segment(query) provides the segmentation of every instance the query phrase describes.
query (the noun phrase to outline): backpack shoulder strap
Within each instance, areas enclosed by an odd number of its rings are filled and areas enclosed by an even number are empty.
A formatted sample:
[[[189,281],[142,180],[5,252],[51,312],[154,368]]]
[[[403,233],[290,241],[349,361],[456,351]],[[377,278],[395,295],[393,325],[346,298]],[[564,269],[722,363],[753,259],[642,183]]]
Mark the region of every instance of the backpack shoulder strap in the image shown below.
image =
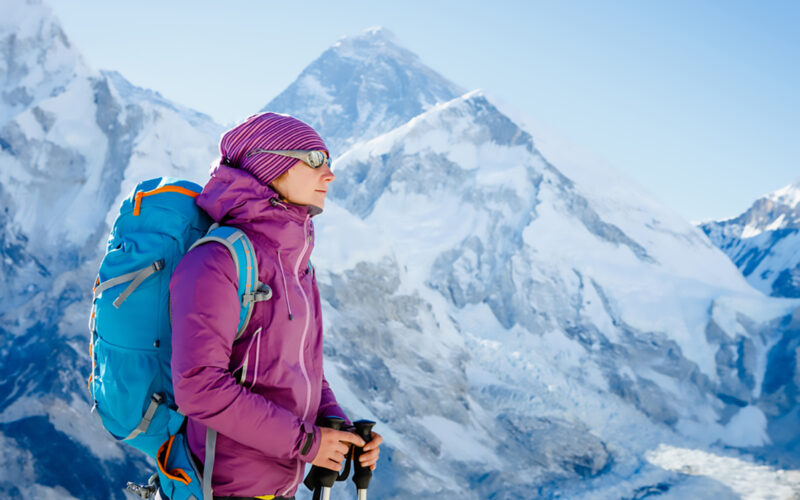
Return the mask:
[[[251,317],[254,303],[268,300],[272,297],[272,292],[269,286],[260,282],[258,278],[258,265],[254,248],[250,240],[242,230],[228,226],[220,226],[214,225],[205,236],[197,240],[190,249],[209,242],[216,242],[225,246],[229,251],[233,259],[237,272],[238,290],[241,306],[239,326],[234,340],[238,340],[247,328]]]

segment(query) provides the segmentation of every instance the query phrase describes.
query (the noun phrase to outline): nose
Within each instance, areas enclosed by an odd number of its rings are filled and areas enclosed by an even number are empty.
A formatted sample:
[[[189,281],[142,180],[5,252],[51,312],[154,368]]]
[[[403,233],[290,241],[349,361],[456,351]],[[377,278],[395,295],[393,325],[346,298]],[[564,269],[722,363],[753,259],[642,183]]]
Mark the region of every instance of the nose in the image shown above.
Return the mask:
[[[321,167],[322,173],[322,177],[323,181],[327,182],[331,182],[335,179],[335,175],[331,169],[330,168],[327,162]]]

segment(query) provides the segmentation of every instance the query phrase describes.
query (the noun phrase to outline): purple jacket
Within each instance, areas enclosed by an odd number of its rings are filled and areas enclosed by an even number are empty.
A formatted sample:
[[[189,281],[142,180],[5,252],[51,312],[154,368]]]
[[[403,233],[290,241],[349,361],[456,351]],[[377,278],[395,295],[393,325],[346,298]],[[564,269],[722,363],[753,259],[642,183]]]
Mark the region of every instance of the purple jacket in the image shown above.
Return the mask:
[[[335,415],[346,419],[323,375],[322,321],[320,301],[314,271],[308,263],[315,239],[311,218],[318,209],[281,202],[277,194],[248,173],[228,166],[219,166],[196,201],[215,221],[242,229],[253,242],[259,267],[259,279],[273,288],[272,300],[255,303],[251,322],[241,338],[234,343],[240,314],[235,267],[231,256],[222,244],[207,243],[188,252],[175,270],[170,286],[173,339],[172,370],[176,404],[188,418],[189,449],[203,460],[206,425],[218,432],[213,478],[214,494],[228,496],[293,495],[303,478],[304,464],[313,460],[319,448],[320,431],[314,424],[319,415]]]

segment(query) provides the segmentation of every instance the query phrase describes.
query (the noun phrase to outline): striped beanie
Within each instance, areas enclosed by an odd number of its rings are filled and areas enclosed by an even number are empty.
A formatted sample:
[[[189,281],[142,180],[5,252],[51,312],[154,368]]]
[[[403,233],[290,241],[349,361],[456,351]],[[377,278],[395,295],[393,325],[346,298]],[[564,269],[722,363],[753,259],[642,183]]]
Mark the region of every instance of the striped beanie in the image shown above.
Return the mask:
[[[269,112],[263,112],[252,116],[232,129],[224,133],[220,141],[220,156],[219,163],[241,169],[250,173],[266,186],[297,163],[297,159],[276,154],[262,153],[246,157],[247,153],[258,148],[273,150],[323,150],[327,153],[327,147],[313,128],[292,116]]]

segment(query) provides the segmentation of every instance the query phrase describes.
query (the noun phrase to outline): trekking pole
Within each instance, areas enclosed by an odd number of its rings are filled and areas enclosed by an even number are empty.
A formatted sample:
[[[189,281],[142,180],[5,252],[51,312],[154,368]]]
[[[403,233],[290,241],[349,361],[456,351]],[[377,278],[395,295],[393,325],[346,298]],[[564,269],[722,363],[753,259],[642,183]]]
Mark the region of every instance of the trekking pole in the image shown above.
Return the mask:
[[[323,500],[330,500],[330,490],[339,477],[340,472],[317,466],[313,466],[304,481],[305,486],[314,491],[313,500],[320,500],[320,495]],[[331,428],[339,431],[346,420],[338,417],[330,416],[322,419],[321,426]]]
[[[363,448],[354,447],[354,454],[353,458],[354,466],[353,481],[357,487],[358,500],[367,500],[367,489],[372,476],[372,470],[368,467],[361,466],[359,459],[363,452]],[[360,420],[353,423],[356,429],[356,433],[367,443],[371,441],[372,437],[372,429],[376,422],[365,420]]]

